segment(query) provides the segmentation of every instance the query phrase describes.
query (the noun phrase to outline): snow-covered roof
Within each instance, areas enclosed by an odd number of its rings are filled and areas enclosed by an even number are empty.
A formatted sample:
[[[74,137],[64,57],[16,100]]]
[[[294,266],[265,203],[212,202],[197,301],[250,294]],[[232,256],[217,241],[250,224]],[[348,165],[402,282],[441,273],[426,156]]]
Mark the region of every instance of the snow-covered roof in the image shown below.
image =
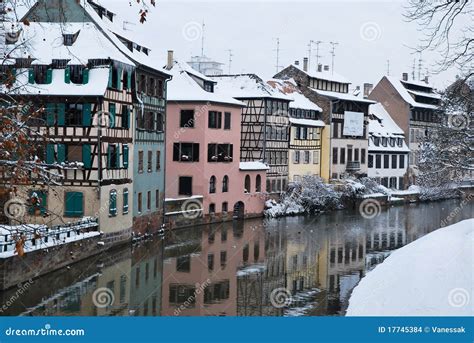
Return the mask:
[[[402,82],[403,81],[394,77],[386,76],[387,79],[397,91],[404,101],[411,105],[411,106],[416,107],[430,109],[438,109],[438,106],[429,104],[419,103],[421,102],[416,102],[414,98],[405,87]],[[427,96],[430,94],[434,94],[432,93],[425,93],[427,94],[422,96]],[[414,84],[416,83],[410,82],[404,82],[406,83],[410,83]],[[424,83],[424,87],[430,87],[425,84]]]
[[[7,91],[11,95],[45,95],[68,96],[104,96],[108,86],[109,74],[109,68],[94,68],[89,70],[89,81],[86,85],[81,84],[65,83],[65,69],[54,69],[52,72],[52,80],[51,84],[28,84],[28,70],[24,69],[17,69],[16,81],[12,88],[8,90],[4,90],[4,85],[0,85],[0,91]]]
[[[334,99],[350,101],[357,102],[361,102],[366,103],[373,104],[376,102],[375,101],[356,96],[350,93],[343,93],[331,91],[325,91],[312,88],[310,89],[313,90],[313,91],[322,96],[323,96]]]
[[[395,146],[390,146],[388,143],[386,147],[382,145],[376,146],[373,141],[372,137],[398,138],[404,139],[404,131],[397,125],[390,115],[385,109],[382,104],[379,103],[369,106],[369,113],[377,118],[369,120],[369,134],[372,136],[369,140],[369,151],[382,151],[393,150],[403,152],[409,152],[409,149],[406,144],[404,140],[403,141],[401,146],[399,146],[397,141]]]
[[[163,68],[166,64],[164,61],[156,56],[151,56],[146,54],[142,51],[138,51],[137,49],[130,50],[117,36],[117,35],[143,46],[141,43],[137,42],[136,37],[131,37],[130,32],[123,29],[123,23],[126,22],[122,20],[122,26],[118,25],[119,20],[115,19],[112,23],[106,16],[100,17],[88,1],[81,1],[80,4],[92,19],[102,30],[107,37],[119,50],[129,58],[138,64],[146,66],[161,72],[167,74]]]
[[[405,84],[409,84],[418,86],[427,88],[434,89],[434,86],[430,84],[425,82],[426,81],[408,80],[404,80],[402,79],[399,81]]]
[[[21,29],[22,31],[19,42],[28,42],[24,44],[7,45],[7,54],[12,58],[26,58],[30,57],[36,59],[35,64],[51,64],[53,59],[65,60],[73,60],[77,64],[87,64],[90,59],[111,59],[127,64],[134,65],[134,63],[116,48],[101,32],[93,23],[47,23],[31,22],[28,26],[21,23],[15,24],[16,29]],[[64,41],[63,34],[74,34],[79,32],[75,42],[70,46],[65,46]]]
[[[324,70],[320,72],[318,71],[305,71],[299,66],[292,64],[292,66],[298,69],[302,72],[305,73],[312,78],[315,78],[323,80],[336,82],[346,84],[351,84],[351,83],[348,79],[343,76],[333,72],[328,71],[324,71]]]
[[[187,72],[190,67],[186,63],[174,62],[173,68],[167,72],[171,74],[173,78],[169,83],[168,92],[167,97],[169,101],[177,101],[175,102],[185,101],[208,102],[226,104],[241,106],[246,106],[243,103],[226,94],[223,94],[214,86],[214,92],[206,92]]]
[[[308,119],[292,118],[290,117],[289,119],[290,123],[297,125],[315,127],[325,127],[325,123],[323,121],[319,120]]]
[[[226,75],[212,76],[211,79],[218,82],[216,87],[218,91],[229,96],[239,99],[271,98],[291,101],[292,99],[283,93],[273,88],[255,74],[240,74],[238,75]]]
[[[285,94],[293,100],[288,107],[296,109],[312,110],[322,112],[322,109],[317,105],[308,99],[298,88],[294,79],[284,80],[275,79],[271,79],[266,82],[273,88],[278,90],[282,93]]]
[[[243,171],[264,171],[269,170],[269,168],[265,163],[257,161],[252,161],[254,162],[240,162],[239,169]]]
[[[431,98],[439,100],[441,99],[441,95],[436,93],[425,92],[410,90],[412,89],[407,89],[408,92],[415,95]]]

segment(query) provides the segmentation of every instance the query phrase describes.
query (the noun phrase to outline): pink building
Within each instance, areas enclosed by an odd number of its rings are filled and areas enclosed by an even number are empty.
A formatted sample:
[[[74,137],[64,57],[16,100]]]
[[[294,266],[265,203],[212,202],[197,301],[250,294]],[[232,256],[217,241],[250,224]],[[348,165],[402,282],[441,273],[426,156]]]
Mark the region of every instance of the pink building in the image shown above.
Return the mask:
[[[260,162],[240,163],[241,113],[244,104],[234,99],[214,92],[216,82],[185,65],[174,61],[170,73],[174,76],[168,87],[166,167],[166,214],[168,222],[173,226],[183,226],[214,221],[257,216],[262,214],[265,201],[264,186],[265,188],[267,166]]]

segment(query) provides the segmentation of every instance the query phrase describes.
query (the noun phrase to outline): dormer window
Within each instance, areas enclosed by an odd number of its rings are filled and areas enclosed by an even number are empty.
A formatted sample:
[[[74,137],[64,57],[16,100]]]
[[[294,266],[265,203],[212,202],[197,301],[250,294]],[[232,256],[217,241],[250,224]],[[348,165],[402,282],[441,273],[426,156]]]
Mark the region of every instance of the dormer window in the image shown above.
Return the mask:
[[[70,65],[72,66],[68,66],[68,70],[66,70],[66,84],[68,80],[67,74],[69,71],[69,80],[74,84],[86,84],[88,80],[87,81],[88,75],[88,70],[85,66],[79,65]]]
[[[380,142],[380,138],[376,137],[373,137],[373,141],[375,145],[375,146],[379,146]]]
[[[77,32],[73,34],[63,34],[63,41],[65,46],[72,46],[76,41],[79,35],[80,31]]]
[[[402,138],[398,138],[398,146],[401,147],[402,147],[403,143],[403,139]]]
[[[214,91],[214,84],[211,82],[206,82],[205,80],[204,85],[204,89],[205,91],[213,93]]]
[[[395,138],[390,138],[390,144],[393,148],[395,145]]]
[[[52,80],[52,69],[47,65],[37,65],[30,69],[29,76],[29,83],[44,84],[51,84]]]
[[[388,138],[384,137],[382,139],[382,144],[385,148],[387,145],[387,139]]]

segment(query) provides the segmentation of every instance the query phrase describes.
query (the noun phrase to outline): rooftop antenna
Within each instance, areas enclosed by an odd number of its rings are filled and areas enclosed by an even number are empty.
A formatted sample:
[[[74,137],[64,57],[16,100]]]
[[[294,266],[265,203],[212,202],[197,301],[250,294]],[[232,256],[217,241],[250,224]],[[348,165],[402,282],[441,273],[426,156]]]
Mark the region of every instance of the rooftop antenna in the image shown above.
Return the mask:
[[[315,42],[316,46],[316,63],[318,67],[319,63],[319,58],[323,56],[321,56],[319,55],[320,47],[319,47],[321,43],[324,43],[321,41],[317,41]]]
[[[203,20],[202,26],[201,45],[201,56],[204,56],[204,51],[205,35],[205,24]]]
[[[228,72],[229,76],[231,73],[231,67],[233,60],[234,59],[232,59],[234,55],[233,54],[231,49],[228,50],[229,56]]]
[[[415,80],[416,64],[416,58],[413,59],[412,74],[412,79]]]
[[[331,51],[332,59],[332,66],[331,71],[333,75],[334,73],[334,68],[335,54],[335,50],[336,46],[340,43],[336,42],[330,42],[330,43],[332,47]]]
[[[423,59],[422,61],[422,55],[420,51],[419,55],[418,68],[418,81],[422,80],[421,79],[421,73]]]
[[[276,38],[277,45],[276,50],[276,73],[280,72],[279,71],[280,66],[281,67],[279,63],[280,51],[280,39],[278,38]]]
[[[390,76],[390,61],[391,60],[387,59],[387,76]]]

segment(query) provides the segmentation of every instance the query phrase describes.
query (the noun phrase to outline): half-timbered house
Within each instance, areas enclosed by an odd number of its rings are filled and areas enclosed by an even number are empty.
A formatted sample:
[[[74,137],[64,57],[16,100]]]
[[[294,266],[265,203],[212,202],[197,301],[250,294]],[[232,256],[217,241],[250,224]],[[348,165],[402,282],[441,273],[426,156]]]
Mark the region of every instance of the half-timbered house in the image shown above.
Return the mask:
[[[143,42],[137,41],[137,37],[132,37],[128,31],[124,30],[127,22],[121,17],[94,1],[89,0],[82,5],[92,20],[99,25],[114,45],[136,65],[135,73],[132,77],[134,102],[133,113],[134,140],[133,149],[133,158],[135,162],[133,169],[134,190],[133,197],[133,226],[135,234],[155,233],[161,226],[163,220],[165,177],[165,130],[166,84],[170,77],[163,68],[166,63],[150,57],[151,50]]]
[[[441,96],[435,92],[434,88],[428,82],[428,78],[423,81],[409,80],[407,73],[403,73],[401,80],[395,77],[384,76],[370,93],[369,98],[381,102],[387,111],[400,128],[404,131],[406,142],[410,148],[409,165],[407,175],[409,184],[415,184],[418,173],[418,168],[420,153],[420,144],[434,127],[440,125],[438,117],[436,113],[441,102]]]
[[[168,175],[166,179],[166,219],[173,227],[191,225],[205,222],[222,221],[246,217],[262,215],[265,203],[264,188],[268,167],[260,162],[242,163],[239,158],[241,121],[240,116],[244,104],[230,96],[221,94],[216,89],[216,82],[191,68],[187,64],[174,61],[170,51],[168,71],[173,75],[168,96],[168,115],[167,128],[168,138],[166,168]]]
[[[338,179],[346,175],[362,176],[367,174],[367,160],[368,138],[367,134],[368,114],[368,106],[374,102],[355,95],[349,92],[350,81],[343,77],[330,71],[328,66],[319,65],[317,71],[308,71],[306,62],[302,70],[298,65],[291,65],[279,72],[274,77],[278,79],[294,79],[302,92],[306,97],[323,109],[322,118],[326,125],[330,125],[330,149],[323,149],[322,161],[330,170],[323,171],[322,175],[327,175],[332,179]]]
[[[321,177],[321,165],[320,160],[322,144],[322,131],[326,125],[321,119],[322,109],[304,96],[297,86],[293,79],[284,81],[275,79],[268,81],[269,85],[277,89],[288,96],[293,100],[290,104],[289,113],[290,130],[289,157],[289,181],[300,181],[303,176],[308,175]]]
[[[213,80],[217,81],[217,90],[245,103],[241,116],[241,127],[240,158],[242,162],[248,162],[261,161],[268,165],[270,169],[267,173],[266,189],[268,193],[280,193],[286,191],[288,182],[289,120],[289,105],[291,98],[273,88],[255,74],[243,74],[239,75],[228,75],[212,76]]]
[[[133,141],[129,117],[125,108],[131,108],[133,104],[131,77],[134,71],[134,63],[114,47],[92,22],[75,23],[31,22],[27,25],[19,24],[14,28],[22,32],[17,43],[12,43],[10,56],[13,62],[9,67],[15,75],[14,85],[8,94],[18,102],[24,102],[42,114],[28,123],[40,133],[31,137],[32,143],[37,146],[37,157],[50,167],[56,183],[42,183],[40,177],[34,174],[22,190],[28,199],[38,199],[31,203],[21,222],[54,225],[58,225],[79,220],[83,217],[96,217],[105,236],[104,240],[110,243],[129,239],[132,225],[132,218],[128,195],[133,193],[132,180],[132,157],[130,153]],[[34,10],[30,13],[31,19],[36,18]],[[26,41],[26,45],[17,45]]]

